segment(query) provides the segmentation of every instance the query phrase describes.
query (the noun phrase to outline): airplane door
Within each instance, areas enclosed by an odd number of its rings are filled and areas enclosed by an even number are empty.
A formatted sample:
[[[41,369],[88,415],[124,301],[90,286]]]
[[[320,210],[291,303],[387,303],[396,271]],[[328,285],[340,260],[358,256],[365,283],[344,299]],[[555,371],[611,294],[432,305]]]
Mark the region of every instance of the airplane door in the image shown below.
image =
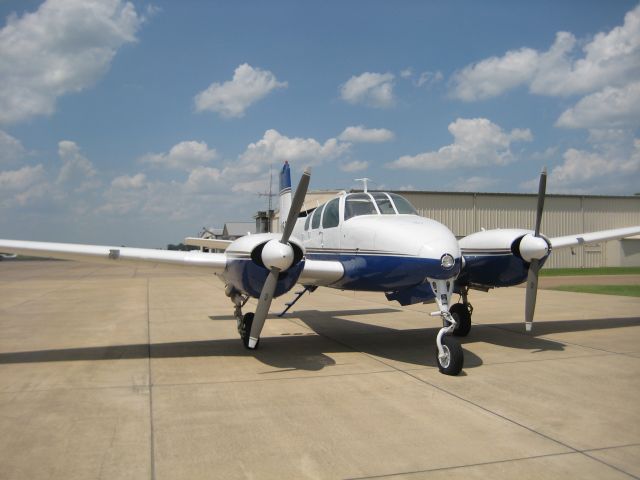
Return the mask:
[[[334,198],[325,205],[322,218],[322,227],[320,233],[321,248],[332,249],[336,249],[340,248],[340,230],[339,226],[340,220],[340,214],[339,210],[340,200],[339,198]]]

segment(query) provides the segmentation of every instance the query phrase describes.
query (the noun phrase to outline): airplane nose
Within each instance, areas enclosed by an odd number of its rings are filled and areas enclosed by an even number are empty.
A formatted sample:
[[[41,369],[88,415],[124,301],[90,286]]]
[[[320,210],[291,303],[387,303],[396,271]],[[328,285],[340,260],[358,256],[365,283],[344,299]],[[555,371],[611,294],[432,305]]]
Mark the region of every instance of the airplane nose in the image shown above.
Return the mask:
[[[432,278],[440,278],[442,279],[455,277],[459,274],[462,264],[462,257],[458,243],[453,234],[430,240],[421,247],[419,255],[424,258],[428,258],[432,260],[433,268],[429,275]]]

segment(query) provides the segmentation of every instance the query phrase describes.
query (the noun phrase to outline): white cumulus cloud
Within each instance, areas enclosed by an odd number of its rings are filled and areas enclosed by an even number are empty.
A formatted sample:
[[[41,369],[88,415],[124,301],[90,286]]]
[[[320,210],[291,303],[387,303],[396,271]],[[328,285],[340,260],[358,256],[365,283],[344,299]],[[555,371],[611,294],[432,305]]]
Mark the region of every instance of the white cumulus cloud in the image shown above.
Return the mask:
[[[620,88],[607,87],[600,91],[583,97],[576,105],[564,111],[556,122],[556,126],[571,128],[614,128],[636,126],[640,125],[640,82],[636,82]]]
[[[524,48],[519,50],[507,52],[503,57],[491,57],[469,66],[453,75],[453,96],[462,100],[471,101],[494,97],[529,80],[536,71],[536,65],[539,54],[535,50]]]
[[[43,181],[45,178],[45,174],[44,167],[40,164],[34,167],[26,166],[16,170],[0,172],[0,191],[21,191],[36,183]]]
[[[207,164],[217,157],[217,153],[215,149],[209,148],[206,142],[188,141],[183,141],[173,146],[168,153],[146,154],[138,160],[144,163],[158,167],[162,167],[171,169],[190,170],[195,167]]]
[[[395,76],[391,73],[376,73],[366,72],[358,76],[353,76],[344,84],[340,87],[341,98],[347,102],[353,104],[361,104],[378,108],[387,108],[395,105],[395,100],[393,90]]]
[[[378,143],[392,140],[396,137],[393,132],[387,129],[381,128],[367,128],[362,125],[356,126],[348,126],[338,137],[338,139],[346,142],[363,143]]]
[[[143,173],[139,173],[132,176],[125,175],[114,178],[111,183],[111,187],[115,189],[124,190],[128,190],[132,189],[136,190],[145,187],[147,180],[147,176]]]
[[[57,98],[68,93],[81,91],[91,86],[108,71],[111,62],[120,47],[136,40],[135,35],[142,22],[132,3],[119,0],[47,0],[36,11],[20,16],[10,15],[0,34],[0,123],[12,124],[40,115],[49,115],[54,112]]]
[[[366,161],[359,161],[355,160],[357,161],[353,161],[340,165],[340,169],[345,172],[355,172],[364,170],[368,168],[369,163]]]
[[[607,86],[620,86],[638,78],[640,71],[640,5],[625,15],[624,23],[608,32],[600,32],[578,52],[576,47],[579,43],[571,32],[558,32],[552,46],[545,53],[530,48],[508,51],[501,57],[492,57],[468,66],[453,76],[453,95],[458,98],[469,101],[497,96],[518,85],[527,84],[533,93],[545,95],[566,95],[583,94],[595,91]]]
[[[492,165],[505,165],[515,160],[511,150],[512,143],[532,140],[532,135],[529,129],[514,129],[510,132],[506,132],[499,126],[485,118],[465,119],[460,118],[448,125],[448,129],[454,138],[454,142],[435,151],[424,152],[414,156],[404,155],[386,166],[393,168],[432,170],[438,170],[461,167],[478,167]]]
[[[62,163],[56,182],[59,185],[64,188],[73,188],[78,192],[94,188],[100,184],[96,177],[97,173],[91,161],[81,153],[80,147],[74,141],[60,141],[58,145],[58,153]]]
[[[626,194],[637,191],[640,183],[640,139],[631,137],[628,132],[611,130],[595,130],[590,132],[589,140],[591,144],[590,148],[568,148],[562,156],[562,162],[551,169],[549,175],[548,183],[550,191],[568,193],[601,193]],[[532,179],[522,184],[523,189],[535,190],[538,179]]]
[[[224,117],[242,117],[248,107],[263,98],[275,89],[288,87],[287,82],[279,82],[272,72],[253,67],[246,63],[240,65],[236,68],[232,79],[221,84],[214,82],[206,89],[195,96],[195,106],[197,111],[215,111]]]
[[[297,137],[291,138],[281,134],[275,128],[265,131],[263,138],[256,142],[249,144],[245,151],[239,158],[241,165],[249,170],[256,171],[263,166],[271,164],[279,165],[286,160],[290,163],[302,166],[317,165],[326,160],[333,159],[346,152],[349,148],[349,144],[340,142],[335,138],[331,138],[322,143],[313,138],[301,138]]]
[[[209,167],[197,167],[191,171],[185,185],[186,190],[193,193],[201,192],[204,193],[210,193],[215,188],[219,186],[218,182],[221,177],[221,173],[218,169]]]
[[[20,141],[0,129],[0,165],[7,165],[14,164],[23,157],[27,152]]]

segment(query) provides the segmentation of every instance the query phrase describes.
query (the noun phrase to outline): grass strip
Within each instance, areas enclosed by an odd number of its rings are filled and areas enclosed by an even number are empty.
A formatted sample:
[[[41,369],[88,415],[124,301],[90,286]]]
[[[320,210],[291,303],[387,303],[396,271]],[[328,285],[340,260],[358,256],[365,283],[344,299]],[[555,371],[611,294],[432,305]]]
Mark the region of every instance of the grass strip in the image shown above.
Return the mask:
[[[561,286],[553,287],[552,290],[583,293],[614,295],[621,296],[640,297],[640,285],[567,285],[565,286]]]
[[[561,276],[574,276],[597,275],[640,275],[640,267],[603,267],[599,268],[550,268],[548,269],[544,268],[540,271],[540,275],[548,277]]]

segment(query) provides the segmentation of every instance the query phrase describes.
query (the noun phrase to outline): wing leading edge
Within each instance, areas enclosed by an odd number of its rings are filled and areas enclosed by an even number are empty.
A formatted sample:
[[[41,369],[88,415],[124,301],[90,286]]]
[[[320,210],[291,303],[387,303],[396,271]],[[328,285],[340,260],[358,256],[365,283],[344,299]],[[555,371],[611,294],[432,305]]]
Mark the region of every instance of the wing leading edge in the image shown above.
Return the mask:
[[[224,254],[208,253],[197,251],[174,251],[124,247],[42,242],[11,240],[0,240],[0,251],[38,257],[101,263],[123,262],[128,264],[153,266],[158,265],[172,266],[182,269],[187,268],[211,271],[215,273],[221,273],[226,265],[226,258]]]
[[[640,225],[632,227],[608,230],[589,233],[579,234],[550,238],[549,240],[553,249],[570,247],[585,244],[624,238],[640,234]]]

